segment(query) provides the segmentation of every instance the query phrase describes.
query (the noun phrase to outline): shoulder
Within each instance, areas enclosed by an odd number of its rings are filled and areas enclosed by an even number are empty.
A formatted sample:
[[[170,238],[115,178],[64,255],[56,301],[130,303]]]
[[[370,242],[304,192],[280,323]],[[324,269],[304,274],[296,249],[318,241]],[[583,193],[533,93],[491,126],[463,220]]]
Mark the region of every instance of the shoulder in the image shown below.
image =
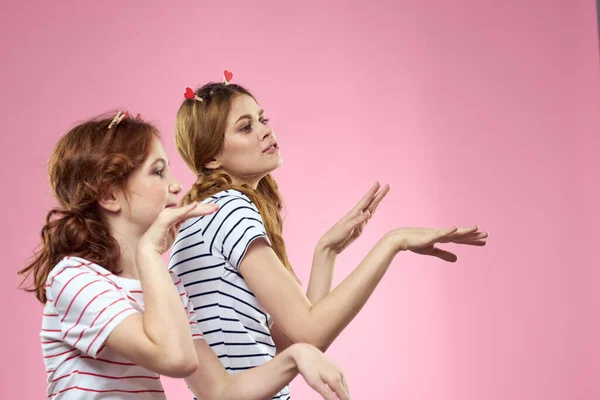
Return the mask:
[[[215,212],[211,214],[187,220],[181,227],[176,240],[173,246],[173,251],[177,252],[184,248],[192,246],[201,242],[206,242],[211,248],[215,243],[216,238],[223,236],[230,238],[237,237],[231,233],[247,230],[247,225],[252,225],[260,229],[264,234],[265,229],[263,219],[258,209],[248,197],[243,193],[236,190],[228,190],[219,192],[203,201],[203,203],[215,203],[219,205],[219,209]]]
[[[67,286],[79,286],[93,280],[109,281],[114,275],[110,272],[102,267],[92,262],[82,258],[76,257],[65,257],[58,262],[50,272],[46,280],[46,291],[48,295],[53,291],[60,290]]]
[[[87,273],[99,276],[109,277],[113,275],[112,273],[100,266],[88,260],[78,257],[64,257],[53,267],[48,276],[46,283],[48,284],[58,279],[63,279],[62,276],[70,276]]]
[[[262,219],[259,210],[251,200],[243,193],[236,190],[226,190],[211,196],[210,201],[219,205],[219,209],[215,213],[198,218],[203,221],[201,223],[204,232],[220,227],[223,224],[235,223],[241,219],[255,219],[262,224]]]
[[[255,204],[243,193],[236,190],[230,190],[223,192],[215,201],[220,206],[211,219],[214,225],[220,226],[224,224],[228,225],[232,224],[236,224],[241,220],[253,220],[262,225],[263,223],[261,215]],[[208,223],[207,228],[211,227]]]
[[[246,209],[256,214],[260,215],[258,209],[250,199],[243,193],[236,190],[227,190],[218,192],[202,201],[201,204],[207,204],[214,203],[219,205],[219,209],[215,213],[204,216],[188,219],[181,227],[179,233],[183,237],[187,237],[194,233],[199,233],[218,220],[225,217],[233,211]],[[189,229],[195,227],[197,229]]]
[[[232,189],[219,192],[205,200],[211,200],[208,202],[213,202],[218,204],[222,207],[229,204],[241,205],[245,205],[256,209],[256,206],[248,196],[242,192],[237,190]]]

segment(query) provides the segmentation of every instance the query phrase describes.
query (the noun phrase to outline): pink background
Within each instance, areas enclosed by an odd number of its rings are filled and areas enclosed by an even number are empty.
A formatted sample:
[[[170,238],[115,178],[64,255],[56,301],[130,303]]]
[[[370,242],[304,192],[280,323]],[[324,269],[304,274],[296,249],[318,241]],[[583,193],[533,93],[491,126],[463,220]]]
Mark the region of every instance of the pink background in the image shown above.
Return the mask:
[[[2,59],[2,133],[1,137],[3,226],[1,238],[4,263],[0,294],[6,319],[0,332],[3,345],[0,399],[29,399],[45,397],[45,375],[38,336],[42,306],[30,295],[18,290],[16,270],[23,266],[38,241],[43,219],[53,202],[47,187],[46,164],[54,143],[74,122],[110,109],[126,108],[158,123],[176,174],[188,188],[193,180],[175,151],[171,127],[185,88],[221,78],[223,69],[234,71],[234,80],[254,92],[276,128],[286,162],[276,174],[287,203],[285,234],[292,262],[306,285],[313,247],[321,234],[353,205],[377,178],[393,188],[361,239],[339,258],[336,283],[346,276],[384,232],[397,227],[411,225],[441,227],[476,223],[490,232],[488,248],[456,248],[460,262],[453,264],[401,253],[368,304],[327,353],[344,368],[354,399],[392,398],[417,400],[600,399],[600,323],[598,240],[600,91],[598,39],[594,1],[446,1],[294,2],[259,1],[227,2],[180,1],[177,8],[161,1],[20,2],[3,3],[0,38]],[[182,381],[164,379],[169,398],[191,399]],[[294,399],[318,399],[300,377],[292,383]]]

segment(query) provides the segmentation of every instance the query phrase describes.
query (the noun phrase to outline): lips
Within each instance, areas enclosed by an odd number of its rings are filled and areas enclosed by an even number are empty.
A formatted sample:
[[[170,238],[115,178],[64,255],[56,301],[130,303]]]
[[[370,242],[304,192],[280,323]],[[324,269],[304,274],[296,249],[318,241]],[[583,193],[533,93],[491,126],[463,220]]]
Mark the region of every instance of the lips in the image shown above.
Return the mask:
[[[175,208],[177,207],[177,203],[172,203],[168,204],[165,208]]]
[[[263,150],[263,154],[264,153],[270,150],[274,150],[278,149],[278,143],[275,141],[271,141],[267,147]]]

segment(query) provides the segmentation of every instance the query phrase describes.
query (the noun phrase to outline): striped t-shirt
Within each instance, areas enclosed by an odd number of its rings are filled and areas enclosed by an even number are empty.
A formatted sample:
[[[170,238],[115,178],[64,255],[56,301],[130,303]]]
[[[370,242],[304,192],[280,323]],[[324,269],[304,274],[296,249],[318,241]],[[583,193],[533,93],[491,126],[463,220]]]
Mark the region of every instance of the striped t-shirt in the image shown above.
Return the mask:
[[[276,350],[269,329],[272,324],[270,315],[264,310],[248,287],[238,268],[250,243],[255,239],[262,238],[270,245],[261,216],[257,208],[246,195],[236,190],[228,190],[217,193],[202,203],[217,203],[221,207],[215,213],[186,221],[181,227],[173,248],[168,268],[181,279],[193,304],[201,329],[204,333],[206,341],[216,353],[228,373],[234,374],[263,364],[274,358]],[[288,385],[272,399],[290,400]]]
[[[47,375],[47,398],[52,399],[117,399],[162,400],[166,399],[159,375],[133,363],[104,345],[113,329],[129,315],[144,311],[141,281],[118,277],[100,266],[81,258],[67,256],[53,268],[46,281],[46,302],[43,314],[41,335],[42,349]],[[189,318],[194,339],[202,339],[203,335],[196,321],[194,310],[180,279],[171,274]]]

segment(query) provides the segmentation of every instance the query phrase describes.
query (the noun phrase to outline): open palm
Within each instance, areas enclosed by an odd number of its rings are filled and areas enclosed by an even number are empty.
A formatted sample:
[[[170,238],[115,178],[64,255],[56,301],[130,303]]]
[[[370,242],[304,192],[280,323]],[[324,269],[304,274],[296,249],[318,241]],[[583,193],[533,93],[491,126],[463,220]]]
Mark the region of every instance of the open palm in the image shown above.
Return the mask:
[[[480,231],[477,226],[465,228],[459,228],[455,227],[448,229],[420,228],[420,227],[401,228],[391,231],[386,235],[392,240],[392,244],[398,251],[405,250],[409,250],[415,253],[425,255],[434,256],[449,262],[454,262],[458,259],[455,254],[437,247],[436,244],[441,243],[452,243],[476,246],[484,246],[489,233]]]
[[[360,201],[341,219],[332,227],[330,228],[320,240],[320,243],[323,247],[328,248],[339,254],[361,235],[368,221],[372,217],[381,201],[389,191],[390,188],[388,184],[380,190],[381,185],[377,181]]]

